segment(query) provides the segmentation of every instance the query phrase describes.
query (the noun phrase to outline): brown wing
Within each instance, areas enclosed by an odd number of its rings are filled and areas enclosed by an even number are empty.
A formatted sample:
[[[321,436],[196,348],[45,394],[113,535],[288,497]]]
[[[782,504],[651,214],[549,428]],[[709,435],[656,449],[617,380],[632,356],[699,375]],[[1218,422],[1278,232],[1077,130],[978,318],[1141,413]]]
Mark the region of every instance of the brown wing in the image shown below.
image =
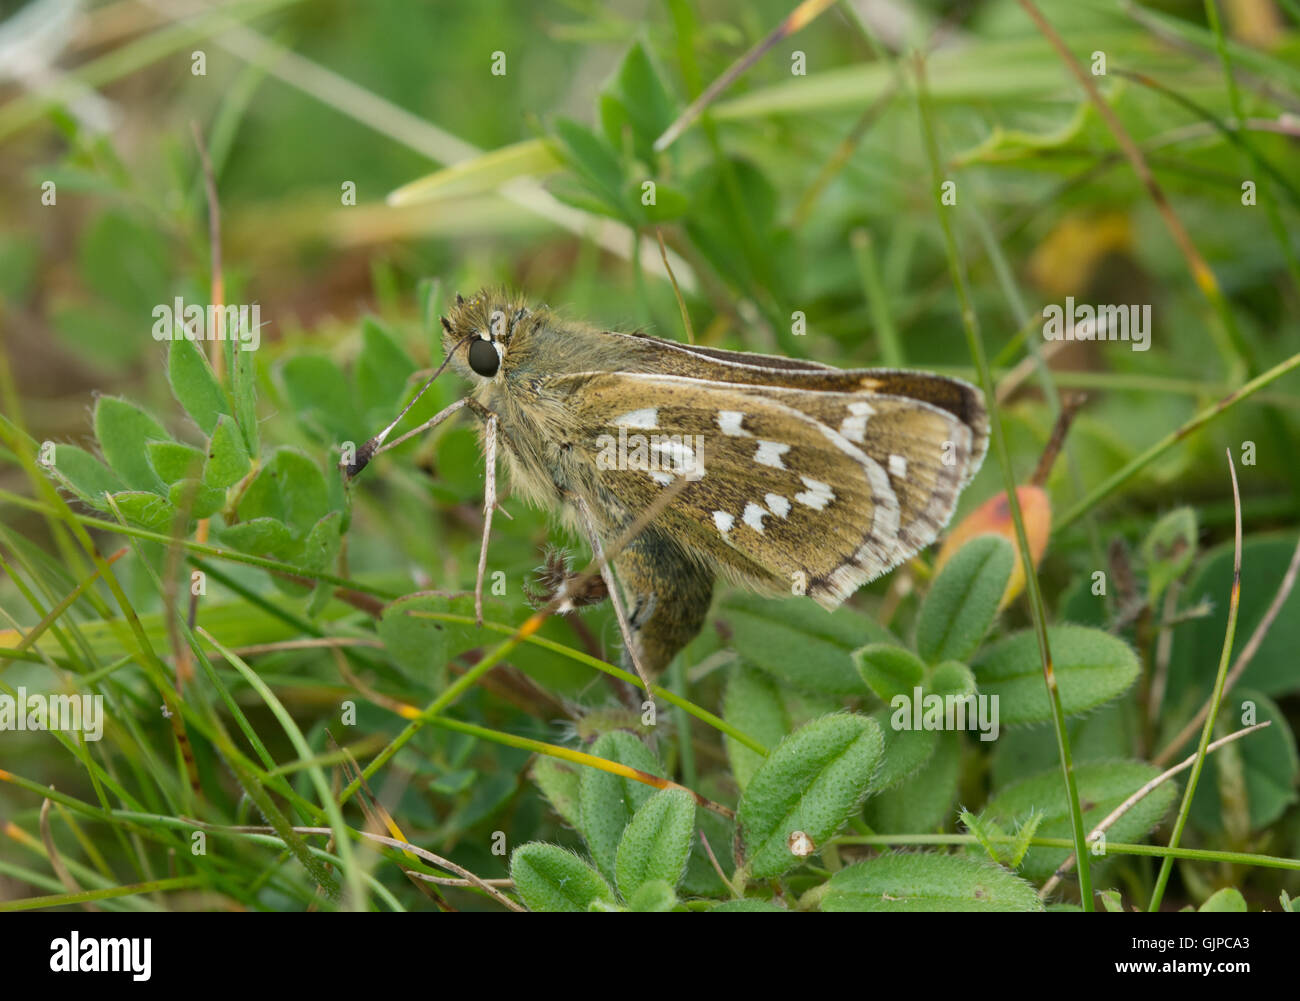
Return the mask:
[[[626,525],[681,475],[691,481],[670,503],[656,524],[705,566],[765,590],[805,591],[831,609],[861,585],[889,570],[932,541],[952,513],[958,493],[984,443],[969,426],[947,409],[917,399],[866,392],[824,392],[622,372],[572,375],[544,380],[543,392],[561,397],[577,434],[573,447],[585,451],[583,467],[594,470],[588,489],[593,510],[608,512],[615,525]]]
[[[973,476],[982,463],[988,444],[988,421],[981,391],[961,380],[925,372],[889,369],[844,370],[807,360],[689,345],[644,335],[611,332],[607,335],[624,339],[635,362],[627,367],[649,374],[660,373],[750,386],[827,393],[874,393],[917,400],[946,411],[972,429],[974,454],[969,473]]]

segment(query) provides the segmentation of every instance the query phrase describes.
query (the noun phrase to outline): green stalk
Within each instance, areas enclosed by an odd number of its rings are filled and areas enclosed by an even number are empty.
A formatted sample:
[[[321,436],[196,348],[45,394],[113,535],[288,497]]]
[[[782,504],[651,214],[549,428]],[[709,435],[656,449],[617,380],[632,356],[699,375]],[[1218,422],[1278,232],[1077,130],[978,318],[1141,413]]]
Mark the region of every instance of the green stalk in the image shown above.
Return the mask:
[[[1046,625],[1046,613],[1016,491],[1016,481],[1001,422],[995,390],[952,227],[941,198],[941,163],[934,132],[922,58],[918,54],[916,61],[918,107],[932,174],[933,195],[942,230],[950,270],[959,300],[964,329],[985,397],[991,433],[1006,487],[1006,494],[1024,568],[1026,588],[1047,689],[1065,784],[1078,867],[1081,902],[1085,911],[1093,911],[1091,879],[1083,821],[1064,714],[1053,665]]]
[[[196,875],[156,880],[147,882],[96,890],[23,898],[0,902],[0,913],[25,911],[73,905],[121,897],[197,887],[202,886],[202,876]]]
[[[1235,527],[1235,551],[1233,576],[1224,642],[1221,651],[1220,662],[1211,699],[1210,709],[1203,726],[1196,757],[1184,792],[1184,796],[1169,844],[1170,851],[1176,849],[1186,823],[1217,717],[1230,664],[1240,602],[1242,539],[1242,529],[1240,499],[1235,468],[1229,450],[1228,458],[1236,510]],[[1148,908],[1152,912],[1158,911],[1172,869],[1173,855],[1164,858]]]
[[[319,766],[309,765],[306,771],[334,831],[334,841],[349,888],[352,908],[366,910],[366,899],[364,885],[339,804],[335,800],[323,772]],[[241,675],[262,700],[280,724],[301,761],[311,760],[313,754],[301,730],[275,694],[247,663],[200,628],[199,632]]]
[[[1300,871],[1300,859],[1229,851],[1180,848],[1171,848],[1164,846],[1111,842],[1106,842],[1106,854],[1112,854],[1185,859],[1197,861],[1238,864],[1283,870]],[[979,840],[973,835],[951,834],[900,834],[896,835],[846,835],[837,837],[826,844],[881,846],[954,846],[979,845]],[[1030,840],[1030,846],[1069,849],[1074,848],[1072,839],[1034,836]],[[996,843],[1014,843],[1016,839],[1010,835],[986,835],[987,840]]]
[[[686,712],[762,756],[767,756],[769,750],[756,740],[719,717],[671,691],[655,684],[651,689],[651,694]],[[573,660],[631,684],[639,686],[641,681],[634,675],[597,658],[549,639],[534,634],[525,637],[524,641]],[[413,617],[471,625],[476,624],[472,617],[449,613],[415,610],[408,613]],[[485,621],[482,627],[508,635],[514,635],[515,628],[499,623]]]
[[[190,554],[225,560],[284,574],[310,579],[367,594],[389,601],[396,599],[399,595],[377,587],[321,571],[317,571],[220,547],[203,544],[117,522],[69,511],[67,515],[78,525],[158,543],[166,547],[179,546]],[[51,506],[7,490],[0,489],[0,501],[48,515],[52,514]],[[67,520],[61,511],[58,516]]]
[[[883,364],[890,368],[902,368],[905,364],[903,350],[889,308],[870,233],[866,228],[854,230],[851,239],[852,247],[863,288],[871,312],[874,328],[880,343]]]
[[[1073,523],[1130,479],[1143,468],[1160,457],[1176,444],[1235,405],[1294,369],[1300,366],[1300,352],[1253,379],[1197,415],[1135,458],[1092,491],[1054,523],[1053,535]]]

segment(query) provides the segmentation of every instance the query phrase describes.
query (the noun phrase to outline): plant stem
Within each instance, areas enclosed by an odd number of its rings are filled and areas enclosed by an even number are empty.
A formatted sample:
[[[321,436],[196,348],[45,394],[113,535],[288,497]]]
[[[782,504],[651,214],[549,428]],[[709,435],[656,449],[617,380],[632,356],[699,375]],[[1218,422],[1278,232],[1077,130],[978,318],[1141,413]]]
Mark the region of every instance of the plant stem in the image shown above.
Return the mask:
[[[1209,712],[1203,728],[1196,756],[1169,844],[1170,850],[1176,849],[1186,823],[1216,721],[1231,657],[1240,602],[1242,539],[1240,499],[1236,474],[1230,451],[1227,452],[1236,509],[1235,530],[1235,553],[1232,585],[1224,640]],[[1172,869],[1173,855],[1168,855],[1160,869],[1148,908],[1151,912],[1158,911]]]
[[[1147,465],[1194,432],[1235,405],[1294,369],[1300,366],[1299,352],[1230,393],[1146,450],[1092,491],[1057,520],[1052,529],[1053,535],[1080,518],[1094,506],[1121,486]]]
[[[990,430],[1003,475],[1010,512],[1015,529],[1026,580],[1026,588],[1047,689],[1070,813],[1076,855],[1080,858],[1079,879],[1082,907],[1089,912],[1093,910],[1091,875],[1087,857],[1082,815],[1062,703],[1053,666],[1046,624],[1046,613],[1016,491],[1016,481],[1002,425],[993,382],[953,231],[941,195],[940,157],[934,133],[922,57],[918,55],[916,61],[918,107],[932,171],[933,195],[943,234],[950,269],[961,308],[963,324],[972,358],[979,373],[987,407]]]

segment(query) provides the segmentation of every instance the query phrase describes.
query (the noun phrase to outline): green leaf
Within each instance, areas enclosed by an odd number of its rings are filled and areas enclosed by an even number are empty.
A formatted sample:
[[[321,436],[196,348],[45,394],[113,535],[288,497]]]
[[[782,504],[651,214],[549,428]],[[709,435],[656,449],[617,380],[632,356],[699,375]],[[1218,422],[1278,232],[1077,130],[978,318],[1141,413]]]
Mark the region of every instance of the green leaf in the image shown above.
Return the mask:
[[[281,369],[281,377],[289,403],[301,424],[324,441],[362,440],[370,434],[355,407],[352,393],[342,372],[336,364],[325,355],[302,353],[288,359]]]
[[[126,315],[140,318],[140,327],[127,336],[142,336],[147,328],[147,319],[155,308],[161,290],[167,288],[172,262],[171,255],[155,224],[142,222],[114,207],[101,214],[82,236],[78,246],[78,263],[81,274],[87,285],[106,300],[118,306]],[[172,309],[170,301],[163,308]]]
[[[695,804],[690,794],[681,789],[664,789],[656,792],[638,809],[624,831],[616,853],[615,870],[615,884],[623,899],[630,902],[645,883],[662,880],[670,889],[675,888],[683,874],[690,851],[695,817]]]
[[[253,351],[246,348],[248,342],[241,340],[227,343],[239,345],[232,350],[232,393],[234,405],[234,414],[242,433],[248,454],[256,459],[260,454],[259,429],[256,408],[256,370]]]
[[[260,517],[219,529],[216,533],[222,542],[238,550],[249,553],[270,555],[279,558],[287,557],[299,548],[288,527],[280,520],[270,517]]]
[[[736,592],[724,600],[714,617],[730,626],[732,646],[746,662],[795,687],[835,695],[862,695],[864,684],[854,665],[852,652],[867,643],[897,642],[873,620],[844,606],[831,614],[807,598],[767,599]]]
[[[1238,889],[1231,887],[1224,887],[1213,894],[1198,908],[1199,912],[1244,913],[1248,910],[1245,898]]]
[[[786,708],[776,684],[769,675],[742,664],[735,665],[730,673],[724,697],[723,719],[769,748],[774,746],[791,730]],[[727,736],[724,740],[733,775],[738,788],[743,791],[752,775],[764,760],[763,756]]]
[[[951,726],[961,729],[974,729],[983,726],[985,732],[998,735],[991,725],[998,721],[986,709],[986,719],[980,720],[980,703],[968,699],[965,705],[954,704],[951,725],[946,711],[949,696],[964,699],[975,694],[975,678],[965,665],[950,661],[935,667],[919,689],[921,701],[917,701],[918,686],[907,692],[895,695],[888,705],[870,714],[881,726],[885,740],[883,763],[873,782],[873,791],[889,790],[924,767],[938,746],[941,731]],[[932,705],[940,711],[934,720]]]
[[[998,536],[986,535],[971,540],[952,557],[932,584],[919,612],[917,624],[917,650],[923,659],[931,664],[946,660],[966,661],[974,654],[995,617],[1012,570],[1014,550],[1006,540]]]
[[[84,502],[100,510],[108,510],[104,497],[106,493],[116,493],[126,488],[122,480],[91,454],[78,446],[62,443],[55,443],[52,462],[48,469],[60,485],[71,491]]]
[[[0,237],[0,298],[16,305],[25,303],[33,289],[35,278],[39,271],[41,250],[34,231],[12,231]],[[54,171],[42,170],[46,180],[55,180]],[[59,183],[60,190],[65,187]]]
[[[361,408],[375,422],[391,420],[398,411],[409,377],[416,369],[416,365],[393,335],[372,318],[367,317],[362,324],[362,347],[355,370],[355,381]]]
[[[343,515],[338,511],[330,511],[313,525],[303,541],[302,551],[298,558],[299,565],[308,570],[319,571],[325,570],[331,565],[338,553],[342,542],[340,530]]]
[[[1036,810],[1031,812],[1018,827],[1012,841],[1005,840],[1006,834],[1000,826],[988,818],[976,816],[968,811],[961,811],[960,820],[977,839],[993,861],[1015,869],[1021,864],[1037,829],[1043,818],[1042,814]]]
[[[1029,816],[1019,827],[1016,832],[1015,838],[1004,861],[1012,868],[1019,868],[1026,854],[1042,820],[1042,815],[1036,811],[1032,811]]]
[[[483,635],[476,627],[421,617],[409,613],[423,611],[473,616],[473,596],[448,597],[429,594],[414,594],[398,599],[384,608],[378,628],[378,634],[389,654],[411,679],[441,687],[449,659],[482,643]]]
[[[191,446],[173,441],[148,441],[146,445],[146,454],[153,469],[159,478],[166,484],[173,484],[180,479],[195,478],[202,471],[204,459],[202,451]]]
[[[610,145],[616,149],[624,148],[624,128],[630,130],[635,156],[649,164],[654,158],[653,143],[672,122],[676,115],[674,102],[642,43],[638,41],[630,47],[618,69],[600,90],[598,105],[602,128]]]
[[[941,732],[929,758],[919,770],[893,787],[882,790],[867,801],[865,817],[871,828],[879,833],[907,833],[932,831],[946,820],[956,796],[962,754],[963,736],[956,732]]]
[[[924,663],[908,650],[895,644],[883,643],[873,643],[856,650],[852,655],[855,664],[864,681],[878,697],[888,702],[896,695],[903,695],[911,699],[914,688],[921,686],[926,673]]]
[[[959,814],[959,821],[979,843],[991,860],[1001,862],[1001,849],[999,839],[1005,837],[1005,831],[998,825],[990,820],[976,816],[966,809]]]
[[[165,493],[165,485],[150,464],[146,450],[146,443],[151,440],[170,440],[171,437],[156,419],[130,401],[118,397],[104,396],[97,400],[94,415],[94,427],[102,452],[108,464],[127,486],[135,490],[144,490],[159,494]]]
[[[211,437],[219,415],[231,413],[231,405],[224,391],[219,384],[206,356],[196,342],[181,337],[171,339],[169,350],[168,376],[174,396],[204,434]]]
[[[516,849],[511,857],[510,876],[525,905],[534,912],[582,912],[590,910],[595,902],[615,903],[614,893],[602,877],[577,855],[558,846],[539,842],[531,842]]]
[[[1124,913],[1124,908],[1121,896],[1118,890],[1108,890],[1100,891],[1099,895],[1104,908],[1107,912],[1114,913]]]
[[[579,825],[579,775],[574,767],[557,759],[545,755],[537,757],[532,769],[532,776],[552,807],[569,826],[577,829]]]
[[[629,910],[636,912],[654,912],[659,913],[672,911],[679,902],[673,887],[670,883],[664,880],[649,880],[639,886],[637,890],[628,900]]]
[[[647,784],[595,768],[584,768],[580,776],[579,792],[580,828],[596,865],[612,882],[615,878],[617,852],[625,829],[636,812],[656,791]],[[664,775],[663,767],[650,749],[635,736],[625,731],[605,733],[593,743],[589,753],[660,777]]]
[[[49,307],[50,323],[65,351],[89,362],[95,367],[114,371],[125,370],[139,359],[138,339],[120,337],[121,331],[139,319],[141,313],[124,314],[119,308],[105,302],[97,302],[92,306],[69,300],[57,293],[52,295]]]
[[[802,831],[819,847],[834,834],[863,801],[882,759],[883,739],[878,723],[864,715],[838,713],[816,719],[783,739],[751,779],[740,800],[736,817],[743,854],[738,858],[752,879],[776,877],[803,861],[789,850],[788,839],[794,831]]]
[[[304,453],[292,448],[278,448],[252,481],[239,505],[240,518],[274,517],[289,524],[296,537],[307,533],[329,510],[328,488],[321,471],[314,461]]]
[[[1207,757],[1191,807],[1190,820],[1201,831],[1218,835],[1225,830],[1224,815],[1231,804],[1244,811],[1252,831],[1262,831],[1278,820],[1297,799],[1297,777],[1300,772],[1295,736],[1286,715],[1276,703],[1257,690],[1235,686],[1224,700],[1215,736],[1223,736],[1241,726],[1270,721],[1272,725],[1236,742],[1226,745]],[[1184,749],[1184,755],[1192,753],[1196,746],[1195,737]]]
[[[198,478],[178,479],[168,490],[168,501],[179,510],[186,511],[191,518],[209,518],[221,510],[225,503],[226,495],[224,490],[207,486]]]
[[[688,180],[691,203],[685,221],[686,230],[699,251],[721,274],[745,286],[762,280],[776,297],[782,294],[780,287],[769,287],[783,277],[783,273],[764,266],[769,262],[780,261],[787,239],[775,229],[778,193],[762,169],[742,157],[711,157]]]
[[[636,209],[641,223],[662,223],[681,218],[687,213],[690,204],[688,196],[677,188],[669,186],[654,178],[644,177],[628,182],[626,198]],[[653,187],[646,186],[653,183]],[[647,201],[652,197],[654,201]]]
[[[587,189],[604,207],[604,214],[628,220],[630,207],[625,200],[623,170],[616,154],[606,143],[589,129],[568,118],[557,118],[554,124],[555,150],[583,181]]]
[[[1191,564],[1196,552],[1198,530],[1195,511],[1190,507],[1182,507],[1169,512],[1156,523],[1142,543],[1140,551],[1146,567],[1148,583],[1148,604],[1153,607],[1170,583],[1180,578]]]
[[[252,466],[243,435],[232,418],[223,414],[217,421],[208,446],[207,464],[203,472],[204,481],[210,486],[223,489],[237,484]]]
[[[749,159],[739,156],[710,158],[688,179],[692,203],[691,224],[701,223],[715,238],[725,234],[727,248],[736,248],[736,221],[730,217],[733,209],[732,188],[740,204],[749,215],[748,222],[752,231],[760,236],[768,236],[776,224],[779,194],[765,171]]]
[[[1137,753],[1133,738],[1139,727],[1140,712],[1133,689],[1125,695],[1098,709],[1069,719],[1066,724],[1073,761],[1076,765],[1086,761],[1123,759],[1132,757]],[[994,746],[990,774],[992,788],[1001,788],[1040,772],[1045,761],[1057,760],[1058,752],[1054,727],[1049,726],[1019,727],[1002,732]]]
[[[913,699],[909,695],[906,702],[897,707],[885,706],[870,714],[881,728],[884,742],[882,763],[873,781],[873,791],[889,790],[925,766],[936,749],[941,731],[939,727],[916,726],[913,711]]]
[[[630,208],[615,207],[605,198],[593,193],[583,180],[572,174],[562,174],[553,179],[548,185],[548,189],[555,199],[578,210],[600,217],[610,217],[625,221],[629,218]]]
[[[963,663],[955,661],[948,661],[932,667],[926,690],[943,695],[955,695],[960,696],[973,695],[977,693],[976,679],[972,670]]]
[[[111,495],[114,504],[128,523],[156,532],[170,534],[174,531],[178,510],[169,500],[150,491],[126,491]]]
[[[819,908],[824,911],[947,912],[1042,911],[1043,905],[1032,885],[1009,871],[988,861],[967,856],[926,853],[887,854],[846,867],[832,876]]]
[[[999,791],[986,805],[981,815],[1007,827],[1037,809],[1044,815],[1037,834],[1042,837],[1067,838],[1072,836],[1069,812],[1059,767],[1054,767]],[[1159,774],[1159,769],[1141,761],[1105,761],[1076,765],[1076,778],[1080,802],[1084,806],[1083,829],[1088,832],[1131,795]],[[1140,840],[1156,826],[1174,801],[1178,790],[1175,782],[1165,782],[1150,792],[1112,825],[1106,833],[1107,839],[1120,843],[1131,843]],[[1032,847],[1025,856],[1021,872],[1035,880],[1047,879],[1071,853],[1068,849]]]
[[[468,160],[462,161],[408,183],[388,194],[386,201],[391,206],[402,206],[443,199],[461,198],[492,193],[506,183],[519,177],[536,177],[551,173],[563,166],[545,139],[530,139],[495,149]]]
[[[1063,709],[1067,717],[1091,710],[1119,696],[1133,684],[1140,670],[1136,655],[1126,643],[1100,630],[1081,626],[1064,625],[1048,628],[1049,642]],[[1001,724],[1005,727],[1051,720],[1051,709],[1045,685],[1036,637],[1032,631],[1024,631],[1005,638],[982,651],[972,665],[981,694],[997,698]]]
[[[729,892],[704,845],[705,838],[710,847],[717,846],[715,856],[719,867],[728,879],[734,869],[734,861],[729,847],[734,843],[735,822],[709,810],[696,810],[696,836],[693,840],[685,874],[679,884],[678,890],[684,896],[718,897]],[[734,791],[723,786],[724,776],[718,775],[701,777],[699,792],[712,799],[725,802]]]
[[[726,900],[709,909],[709,913],[753,913],[757,912],[766,913],[788,913],[785,909],[769,900],[756,898]]]
[[[1233,575],[1234,546],[1231,539],[1207,553],[1184,590],[1189,603],[1208,600],[1214,604],[1212,613],[1175,629],[1164,708],[1185,711],[1185,717],[1208,698],[1216,675],[1225,632]],[[1277,594],[1298,541],[1294,532],[1284,534],[1247,537],[1242,546],[1240,602],[1236,634],[1240,643],[1253,634]],[[1243,674],[1240,683],[1271,696],[1300,691],[1300,672],[1296,671],[1295,651],[1300,648],[1300,587],[1292,589]]]

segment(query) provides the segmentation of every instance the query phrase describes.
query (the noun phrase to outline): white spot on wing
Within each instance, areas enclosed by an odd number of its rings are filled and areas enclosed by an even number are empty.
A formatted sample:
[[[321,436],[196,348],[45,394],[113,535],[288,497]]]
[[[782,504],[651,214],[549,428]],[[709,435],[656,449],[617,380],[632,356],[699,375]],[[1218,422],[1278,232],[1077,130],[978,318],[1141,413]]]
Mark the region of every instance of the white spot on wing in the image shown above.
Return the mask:
[[[734,516],[727,512],[719,510],[714,510],[713,517],[718,531],[725,537],[730,531],[734,525]]]
[[[658,465],[667,466],[679,471],[691,470],[696,464],[696,454],[693,448],[684,442],[670,437],[662,440],[652,439],[650,443],[650,449],[652,453],[657,453],[659,457]]]
[[[770,513],[760,505],[751,502],[746,505],[743,514],[742,519],[744,523],[759,533],[763,533],[763,528],[762,519]]]
[[[855,402],[848,405],[850,416],[845,418],[842,422],[839,430],[841,435],[854,442],[862,445],[865,441],[865,435],[868,418],[876,412],[867,402]]]
[[[760,439],[756,453],[753,461],[778,469],[787,469],[780,457],[791,449],[789,445]]]
[[[783,496],[772,493],[768,493],[765,497],[765,502],[772,513],[784,519],[792,508],[789,500]]]
[[[743,412],[723,410],[718,413],[717,422],[720,429],[726,436],[743,437],[753,437],[750,433],[743,428],[742,423],[745,416]]]
[[[889,473],[896,478],[902,479],[906,477],[908,465],[905,457],[892,453],[889,457]]]
[[[795,495],[795,500],[804,505],[819,510],[824,509],[826,505],[835,499],[835,494],[829,485],[810,478],[801,476],[801,480],[808,489]]]
[[[652,430],[657,429],[657,408],[652,407],[634,410],[614,419],[613,424],[617,426]]]

